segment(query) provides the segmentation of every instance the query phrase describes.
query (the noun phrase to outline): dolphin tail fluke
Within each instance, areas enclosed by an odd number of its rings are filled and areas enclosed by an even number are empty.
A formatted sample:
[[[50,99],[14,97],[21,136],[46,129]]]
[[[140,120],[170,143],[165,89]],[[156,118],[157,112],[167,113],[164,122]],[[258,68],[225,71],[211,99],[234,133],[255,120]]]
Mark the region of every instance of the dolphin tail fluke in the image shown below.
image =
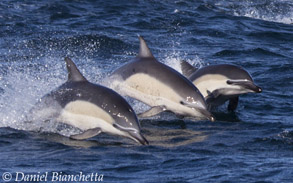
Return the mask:
[[[192,65],[187,62],[183,60],[180,62],[182,73],[183,75],[188,78],[192,74],[198,69],[192,66]]]
[[[228,111],[232,112],[235,111],[238,105],[239,97],[237,96],[238,97],[231,98],[229,101],[228,107]]]
[[[156,106],[154,107],[153,107],[146,111],[142,113],[138,114],[138,117],[143,118],[151,117],[156,115],[162,112],[166,111],[166,107],[164,106]]]
[[[95,136],[101,133],[102,132],[100,128],[93,128],[95,129],[90,129],[80,134],[70,136],[70,138],[77,140],[82,140],[90,138]]]
[[[139,36],[140,46],[139,50],[139,54],[138,57],[146,58],[150,58],[154,57],[146,43],[143,37],[141,36]]]
[[[68,72],[68,81],[72,81],[76,82],[83,81],[87,81],[86,79],[80,72],[74,63],[70,58],[66,57],[65,56],[65,60]]]

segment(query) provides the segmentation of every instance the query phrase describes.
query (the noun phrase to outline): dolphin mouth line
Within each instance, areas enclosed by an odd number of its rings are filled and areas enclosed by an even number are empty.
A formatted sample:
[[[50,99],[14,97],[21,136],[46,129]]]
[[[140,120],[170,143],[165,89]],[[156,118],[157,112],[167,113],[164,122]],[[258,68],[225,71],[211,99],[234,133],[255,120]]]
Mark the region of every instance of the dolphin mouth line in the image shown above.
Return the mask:
[[[206,109],[196,106],[196,104],[184,102],[185,101],[180,101],[181,104],[195,110],[199,112],[204,116],[205,116],[205,119],[207,119],[213,122],[215,121],[215,117]],[[197,118],[201,118],[203,117],[199,117]]]
[[[149,145],[149,143],[147,139],[140,133],[129,133],[130,137],[137,142],[143,145]]]
[[[113,124],[113,128],[114,127],[122,131],[129,132],[133,132],[133,133],[137,132],[137,130],[133,128],[126,128],[121,126],[117,124]]]
[[[136,129],[128,128],[124,128],[117,124],[113,124],[113,128],[114,127],[129,134],[129,137],[135,141],[143,145],[148,145],[149,143],[145,137],[138,131]]]
[[[253,83],[252,81],[248,80],[227,80],[227,84],[232,85],[236,85],[241,86],[256,93],[261,93],[262,91],[261,87],[258,86]]]

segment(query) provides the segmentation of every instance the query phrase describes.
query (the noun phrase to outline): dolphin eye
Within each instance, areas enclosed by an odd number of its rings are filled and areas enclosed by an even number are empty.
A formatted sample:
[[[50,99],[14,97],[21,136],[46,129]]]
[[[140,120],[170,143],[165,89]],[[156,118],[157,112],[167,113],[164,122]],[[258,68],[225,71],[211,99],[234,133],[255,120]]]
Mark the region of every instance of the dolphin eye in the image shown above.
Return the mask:
[[[184,102],[182,101],[179,102],[181,103],[179,104],[184,105]]]

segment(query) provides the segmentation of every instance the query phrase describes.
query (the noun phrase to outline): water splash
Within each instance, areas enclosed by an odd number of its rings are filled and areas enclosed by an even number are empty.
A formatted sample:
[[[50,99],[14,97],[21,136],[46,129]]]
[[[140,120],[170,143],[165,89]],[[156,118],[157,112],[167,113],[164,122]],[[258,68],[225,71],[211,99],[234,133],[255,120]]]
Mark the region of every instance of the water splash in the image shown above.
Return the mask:
[[[264,1],[258,0],[257,1],[245,0],[236,1],[226,0],[216,1],[218,2],[208,0],[206,1],[205,1],[208,5],[212,5],[217,11],[223,12],[234,15],[235,16],[242,16],[257,19],[268,21],[281,23],[288,24],[292,24],[293,22],[293,3],[292,1],[284,0],[268,0]]]
[[[180,62],[184,60],[185,61],[186,61],[192,65],[198,68],[199,68],[205,65],[205,64],[202,59],[197,56],[196,56],[193,58],[187,58],[187,55],[184,54],[182,57],[179,52],[174,52],[170,54],[169,53],[167,57],[162,60],[163,63],[171,67],[177,71],[182,74],[182,72]]]
[[[268,21],[281,23],[288,24],[292,24],[293,22],[293,3],[291,6],[285,5],[280,7],[279,5],[275,4],[277,2],[272,2],[268,4],[263,4],[263,5],[259,7],[251,6],[253,7],[247,6],[242,9],[234,10],[233,14],[236,16],[241,16],[258,19]]]
[[[7,73],[1,72],[0,83],[4,92],[1,93],[0,106],[0,127],[8,127],[20,130],[43,132],[47,132],[58,133],[65,136],[69,136],[78,132],[78,129],[64,125],[53,120],[35,121],[32,122],[30,118],[30,111],[42,96],[56,88],[67,80],[67,72],[65,68],[65,63],[62,58],[44,57],[39,60],[35,60],[31,62],[25,62],[21,64],[16,62],[6,63]],[[94,80],[102,75],[96,67],[92,66],[92,60],[85,60],[86,63],[80,69],[86,76],[91,75],[90,80]],[[84,69],[85,66],[88,69]],[[87,72],[83,71],[87,70]],[[40,63],[42,64],[35,64]]]
[[[49,91],[53,88],[58,86],[62,81],[61,77],[59,77],[62,72],[60,69],[61,64],[56,63],[51,65],[52,59],[44,59],[45,64],[36,71],[36,65],[30,64],[27,65],[23,64],[20,67],[20,64],[15,62],[7,64],[8,69],[6,74],[1,73],[2,75],[0,80],[0,84],[3,89],[3,93],[1,94],[0,107],[0,127],[9,127],[22,130],[28,130],[28,128],[24,122],[27,114],[30,109],[37,101],[40,97]],[[50,66],[51,72],[48,72]]]

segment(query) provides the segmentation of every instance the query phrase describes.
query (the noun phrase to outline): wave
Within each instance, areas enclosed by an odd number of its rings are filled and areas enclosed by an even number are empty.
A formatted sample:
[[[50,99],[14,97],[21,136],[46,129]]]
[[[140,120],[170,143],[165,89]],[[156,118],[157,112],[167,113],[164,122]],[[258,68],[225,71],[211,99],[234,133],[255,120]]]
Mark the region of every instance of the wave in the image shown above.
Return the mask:
[[[287,24],[292,24],[293,22],[293,2],[288,0],[268,0],[264,1],[260,0],[253,1],[251,0],[243,0],[237,1],[229,0],[225,0],[215,1],[207,0],[204,2],[216,8],[215,10],[236,16],[246,17],[263,20],[273,22],[275,22]]]
[[[274,56],[281,57],[285,57],[285,56],[278,53],[276,53],[272,51],[261,48],[255,48],[253,49],[234,50],[222,50],[214,54],[214,56],[234,56],[245,55],[257,57],[262,56],[269,56],[276,57]]]
[[[290,130],[285,130],[275,135],[270,137],[260,138],[255,139],[255,142],[259,143],[259,142],[263,143],[267,143],[271,145],[275,145],[279,146],[284,145],[287,147],[293,145],[293,133],[292,129]]]
[[[119,39],[113,38],[103,35],[92,34],[80,35],[75,35],[67,36],[66,33],[59,33],[58,37],[53,37],[45,38],[43,35],[37,36],[33,39],[28,40],[18,45],[17,44],[18,49],[27,50],[27,52],[35,52],[35,54],[60,55],[66,55],[76,56],[92,57],[97,54],[101,57],[110,57],[111,54],[123,54],[132,47],[127,43],[126,43]],[[46,32],[47,35],[54,34],[50,32]]]

